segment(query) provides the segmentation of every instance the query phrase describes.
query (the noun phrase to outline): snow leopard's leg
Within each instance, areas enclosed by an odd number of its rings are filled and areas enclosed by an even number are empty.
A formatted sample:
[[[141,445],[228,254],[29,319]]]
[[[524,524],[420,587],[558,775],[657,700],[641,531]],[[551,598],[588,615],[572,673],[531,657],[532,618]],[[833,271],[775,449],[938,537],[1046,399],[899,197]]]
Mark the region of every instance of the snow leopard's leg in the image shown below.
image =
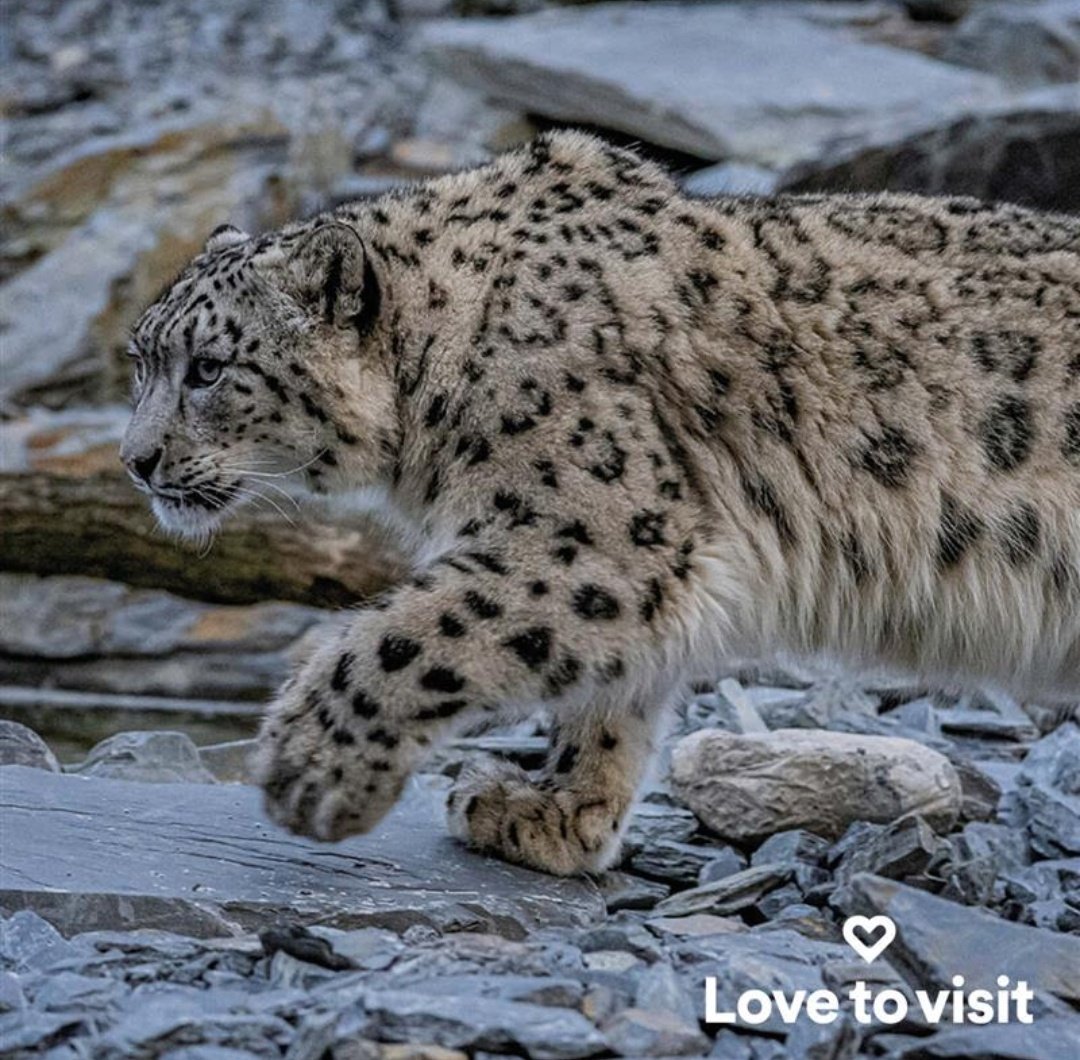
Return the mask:
[[[641,534],[635,563],[608,554],[599,541],[563,520],[519,515],[513,529],[470,538],[410,583],[393,590],[381,606],[358,613],[308,661],[271,707],[260,737],[255,767],[273,817],[288,828],[326,840],[371,829],[395,802],[407,778],[434,745],[481,718],[515,714],[535,704],[548,704],[563,722],[550,776],[561,807],[575,798],[575,849],[544,854],[530,847],[529,863],[561,873],[596,866],[608,856],[650,750],[652,718],[659,703],[638,694],[663,682],[656,668],[675,630],[686,625],[685,601],[696,579],[695,540],[685,535]],[[584,806],[595,799],[594,769],[602,773],[607,805]],[[521,862],[525,855],[509,846],[498,851]],[[573,563],[552,559],[553,550],[567,558],[572,550]]]
[[[535,778],[515,765],[492,758],[467,766],[451,791],[447,805],[451,833],[475,847],[509,860],[559,875],[601,870],[612,864],[618,853],[621,835],[644,771],[650,762],[665,712],[665,701],[642,698],[617,702],[601,694],[594,703],[562,718],[554,729],[547,765]]]

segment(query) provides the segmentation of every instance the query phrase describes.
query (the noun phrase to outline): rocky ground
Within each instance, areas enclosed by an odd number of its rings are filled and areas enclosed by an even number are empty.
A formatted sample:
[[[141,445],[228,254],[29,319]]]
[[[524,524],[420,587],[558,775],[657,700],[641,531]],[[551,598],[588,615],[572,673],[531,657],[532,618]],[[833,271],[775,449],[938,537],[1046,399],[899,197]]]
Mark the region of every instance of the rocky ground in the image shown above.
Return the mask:
[[[1080,732],[1069,708],[1033,714],[1001,696],[947,696],[884,681],[857,688],[841,680],[757,674],[755,684],[730,678],[687,702],[634,818],[619,867],[591,880],[556,880],[472,854],[445,836],[438,803],[467,756],[488,752],[534,766],[543,754],[543,721],[462,741],[443,751],[374,834],[326,848],[285,834],[266,822],[255,789],[241,783],[248,740],[198,747],[182,732],[130,732],[112,736],[62,772],[52,752],[30,729],[0,722],[0,797],[4,833],[0,872],[0,1055],[238,1060],[252,1056],[300,1058],[521,1056],[545,1060],[597,1056],[705,1056],[738,1060],[871,1056],[1059,1059],[1080,1050]],[[1032,986],[1034,1025],[930,1027],[914,1013],[901,1024],[863,1026],[847,1014],[831,1025],[767,1023],[737,1030],[705,1022],[705,977],[716,977],[719,1008],[731,1011],[746,988],[843,991],[858,978],[905,993],[949,987],[954,975],[989,989],[1002,972]],[[841,940],[845,917],[883,913],[895,920],[898,935],[884,956],[867,965]]]
[[[777,1057],[1062,1057],[1080,1054],[1080,737],[1075,704],[1022,704],[994,693],[916,688],[892,678],[805,671],[731,673],[684,705],[615,870],[596,880],[558,882],[471,855],[445,837],[439,801],[468,754],[497,753],[532,768],[543,759],[544,722],[474,736],[441,753],[375,835],[323,849],[271,829],[243,772],[257,713],[318,624],[395,576],[394,544],[342,507],[254,511],[234,521],[208,554],[185,552],[157,533],[116,461],[126,415],[126,331],[136,313],[221,221],[253,229],[481,159],[553,125],[586,124],[665,160],[695,193],[887,188],[961,192],[1074,211],[1080,207],[1080,9],[1075,0],[826,0],[558,5],[541,0],[127,0],[45,0],[5,10],[0,96],[5,162],[0,178],[0,718],[0,1055],[238,1060],[247,1056],[382,1058],[656,1056]],[[1035,1025],[953,1026],[768,1023],[734,1030],[704,1023],[704,978],[715,975],[722,1008],[748,987],[840,991],[858,977],[906,991],[950,986],[954,974],[987,986],[1002,972],[1033,984]],[[896,919],[898,939],[869,967],[840,936],[845,916],[883,912]]]

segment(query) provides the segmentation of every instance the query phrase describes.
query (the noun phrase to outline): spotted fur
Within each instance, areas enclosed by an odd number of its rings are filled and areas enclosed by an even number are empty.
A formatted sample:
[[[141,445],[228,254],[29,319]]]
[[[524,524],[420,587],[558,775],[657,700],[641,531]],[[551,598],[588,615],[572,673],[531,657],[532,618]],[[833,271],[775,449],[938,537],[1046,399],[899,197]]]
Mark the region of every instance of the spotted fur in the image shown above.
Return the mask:
[[[433,745],[466,725],[545,703],[560,722],[548,767],[538,779],[504,766],[476,767],[461,778],[449,803],[453,832],[506,858],[564,874],[609,864],[664,709],[688,675],[773,652],[838,655],[857,664],[891,664],[927,676],[989,679],[1023,691],[1076,693],[1080,670],[1080,220],[967,200],[880,195],[690,200],[659,167],[588,136],[558,133],[476,170],[425,183],[256,238],[223,229],[134,330],[138,403],[123,454],[166,524],[196,534],[210,528],[269,474],[294,468],[317,491],[368,487],[416,543],[416,573],[328,638],[273,703],[260,736],[259,771],[275,819],[324,840],[371,828],[395,801],[408,774]]]

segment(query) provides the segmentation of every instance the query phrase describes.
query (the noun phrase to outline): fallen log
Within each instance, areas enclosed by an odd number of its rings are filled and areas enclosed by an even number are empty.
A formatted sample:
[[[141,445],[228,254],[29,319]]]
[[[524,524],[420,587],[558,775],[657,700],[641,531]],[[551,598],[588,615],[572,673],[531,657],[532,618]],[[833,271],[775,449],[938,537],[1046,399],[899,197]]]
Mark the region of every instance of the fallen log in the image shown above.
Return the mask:
[[[176,541],[158,528],[145,502],[126,481],[111,475],[60,477],[38,472],[0,473],[0,570],[45,575],[62,574],[104,577],[137,586],[159,588],[211,602],[239,604],[271,600],[293,601],[321,607],[347,607],[378,592],[398,576],[401,564],[375,526],[359,518],[341,524],[320,521],[302,514],[290,523],[279,516],[244,510],[227,521],[207,550]]]

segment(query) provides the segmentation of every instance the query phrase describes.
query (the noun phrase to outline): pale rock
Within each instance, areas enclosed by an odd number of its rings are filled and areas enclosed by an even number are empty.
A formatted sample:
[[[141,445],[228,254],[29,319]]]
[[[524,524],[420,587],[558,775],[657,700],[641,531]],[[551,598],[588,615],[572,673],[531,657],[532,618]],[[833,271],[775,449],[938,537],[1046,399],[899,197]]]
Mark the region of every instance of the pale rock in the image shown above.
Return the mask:
[[[673,790],[710,830],[725,839],[737,841],[759,840],[781,831],[801,828],[827,838],[836,838],[855,820],[888,823],[908,814],[920,813],[934,829],[948,828],[958,817],[962,794],[957,774],[945,756],[907,739],[795,729],[737,736],[717,730],[693,733],[677,743],[672,756]]]
[[[215,783],[215,777],[201,762],[198,749],[187,734],[179,732],[155,731],[119,732],[93,747],[83,762],[70,768],[70,772],[92,777],[159,783],[191,782],[198,783]]]

